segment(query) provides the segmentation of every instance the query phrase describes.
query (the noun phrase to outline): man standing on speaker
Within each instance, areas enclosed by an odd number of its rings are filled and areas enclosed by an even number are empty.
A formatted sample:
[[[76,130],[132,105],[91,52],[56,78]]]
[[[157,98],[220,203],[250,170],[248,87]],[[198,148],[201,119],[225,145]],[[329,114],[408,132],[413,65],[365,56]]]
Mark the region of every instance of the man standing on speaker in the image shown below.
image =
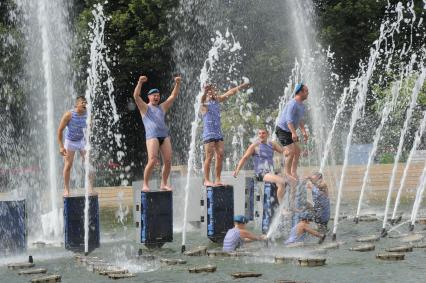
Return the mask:
[[[69,196],[70,190],[70,176],[76,150],[79,151],[84,163],[86,151],[86,142],[85,131],[87,127],[87,112],[86,107],[87,101],[84,96],[78,96],[76,99],[75,106],[72,110],[65,112],[61,119],[57,132],[57,136],[60,154],[64,157],[64,167],[63,171],[64,185],[64,196]],[[89,191],[92,192],[92,173],[89,182]],[[66,128],[65,141],[63,141],[63,132]]]
[[[148,96],[149,104],[145,103],[140,96],[142,85],[149,80],[146,76],[140,76],[133,95],[141,115],[145,129],[146,135],[146,144],[148,155],[148,161],[145,167],[142,191],[150,191],[149,182],[154,167],[158,160],[158,151],[161,152],[163,164],[160,190],[166,190],[171,191],[172,189],[168,183],[168,181],[171,169],[172,147],[168,128],[165,122],[165,115],[176,99],[179,93],[181,82],[181,77],[178,76],[174,78],[175,82],[175,85],[170,96],[164,102],[160,104],[160,91],[155,88],[149,90],[147,96]]]
[[[217,88],[214,84],[207,84],[204,88],[204,93],[201,99],[201,111],[203,119],[203,140],[205,152],[204,169],[204,185],[209,187],[214,186],[221,186],[225,185],[221,181],[221,176],[224,153],[224,144],[221,126],[221,109],[220,104],[239,92],[239,91],[248,87],[250,83],[246,82],[236,87],[230,89],[223,94],[219,95]],[[215,181],[214,183],[210,181],[210,166],[214,155],[215,157]]]
[[[297,180],[298,179],[297,170],[298,163],[301,151],[298,144],[299,140],[296,130],[299,128],[299,126],[304,138],[304,142],[307,142],[308,136],[304,126],[304,121],[305,105],[302,103],[308,98],[309,92],[308,87],[302,83],[296,85],[295,92],[295,97],[288,102],[279,117],[278,124],[276,128],[276,134],[282,146],[287,147],[288,151],[288,155],[285,161],[284,172],[287,177]]]

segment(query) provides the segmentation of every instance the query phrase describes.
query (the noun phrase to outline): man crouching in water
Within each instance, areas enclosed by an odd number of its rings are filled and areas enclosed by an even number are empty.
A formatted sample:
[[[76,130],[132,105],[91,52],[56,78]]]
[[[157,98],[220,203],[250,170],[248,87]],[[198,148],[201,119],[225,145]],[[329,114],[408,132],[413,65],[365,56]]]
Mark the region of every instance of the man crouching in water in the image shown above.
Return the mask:
[[[307,212],[305,212],[301,215],[301,219],[300,222],[291,229],[289,237],[285,242],[284,244],[286,245],[303,242],[308,234],[320,238],[319,242],[318,243],[320,244],[325,240],[326,234],[322,234],[317,231],[313,229],[309,225],[313,218],[312,215]]]
[[[252,233],[246,229],[246,225],[247,221],[245,217],[241,215],[236,215],[234,218],[234,228],[228,230],[223,242],[223,251],[227,252],[231,252],[236,250],[237,248],[241,248],[245,242],[255,241],[266,240],[266,236],[262,235],[263,236],[258,236]]]

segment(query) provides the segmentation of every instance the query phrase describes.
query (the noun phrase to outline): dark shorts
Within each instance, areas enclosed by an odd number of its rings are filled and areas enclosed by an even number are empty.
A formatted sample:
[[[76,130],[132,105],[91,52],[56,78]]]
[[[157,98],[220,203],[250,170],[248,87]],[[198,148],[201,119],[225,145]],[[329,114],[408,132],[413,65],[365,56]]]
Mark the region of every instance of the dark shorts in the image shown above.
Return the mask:
[[[223,141],[223,138],[218,138],[220,139],[211,138],[213,139],[208,139],[202,142],[205,144],[211,143],[212,142],[216,142],[214,143],[221,141]]]
[[[162,145],[164,141],[167,137],[157,137],[157,138],[159,142],[160,147]]]
[[[256,173],[255,175],[255,179],[259,182],[263,182],[264,180],[265,175],[271,173],[269,172],[263,172],[259,173]]]
[[[276,134],[282,146],[286,146],[291,144],[294,143],[291,132],[288,132],[284,130],[277,126],[276,129]]]

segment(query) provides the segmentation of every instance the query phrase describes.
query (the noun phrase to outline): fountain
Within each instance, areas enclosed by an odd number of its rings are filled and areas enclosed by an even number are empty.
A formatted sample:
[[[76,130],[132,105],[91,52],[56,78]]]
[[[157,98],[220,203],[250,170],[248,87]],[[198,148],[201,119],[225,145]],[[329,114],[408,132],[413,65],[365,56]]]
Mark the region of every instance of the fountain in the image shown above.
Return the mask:
[[[402,145],[404,141],[403,139],[406,133],[408,126],[409,121],[411,118],[414,108],[416,104],[418,93],[419,95],[420,86],[424,83],[426,76],[426,70],[423,66],[422,72],[417,79],[415,86],[412,92],[411,101],[410,105],[407,111],[407,115],[404,124],[403,128],[401,131],[401,138],[399,143],[397,157],[401,154],[402,149]],[[392,216],[393,221],[395,218],[399,203],[401,194],[408,168],[411,162],[412,156],[416,148],[413,148],[410,153],[410,157],[407,162],[406,169],[404,169],[404,174],[400,186],[398,190],[397,195],[395,202],[394,209]],[[390,202],[390,196],[392,188],[390,186],[387,199],[385,211],[386,211],[385,217],[387,217],[387,211],[390,204],[387,202]],[[395,163],[394,168],[392,172],[392,176],[391,183],[393,186],[393,182],[396,171],[397,163]],[[421,136],[423,132],[419,132],[416,136],[420,135]],[[386,223],[385,221],[382,228],[384,229]],[[413,147],[416,147],[416,141]],[[395,158],[396,161],[400,158]],[[420,142],[418,140],[417,144]]]
[[[67,107],[71,106],[70,101],[74,95],[72,73],[69,63],[71,52],[70,48],[71,42],[71,36],[68,25],[68,14],[65,3],[61,1],[57,1],[53,4],[46,0],[40,1],[35,1],[18,0],[17,5],[17,12],[22,22],[22,31],[25,35],[25,40],[28,44],[26,49],[27,67],[25,76],[30,83],[28,91],[31,95],[29,100],[33,102],[31,112],[36,113],[43,110],[43,114],[30,121],[33,127],[39,131],[28,138],[34,139],[34,146],[32,151],[42,162],[40,167],[41,171],[39,175],[33,182],[41,187],[49,188],[50,195],[50,201],[41,205],[40,203],[34,204],[30,201],[29,206],[32,215],[37,216],[41,215],[41,219],[34,219],[29,228],[37,231],[41,226],[43,231],[31,233],[34,237],[47,241],[59,242],[62,237],[62,211],[58,205],[58,181],[60,174],[58,170],[59,156],[56,144],[56,130],[60,117]],[[36,152],[47,152],[38,157]],[[44,196],[38,194],[35,199],[39,199]],[[40,101],[45,101],[41,106]],[[22,186],[25,182],[21,182]]]
[[[279,282],[315,280],[328,283],[331,272],[333,281],[348,282],[347,274],[357,266],[365,271],[357,275],[360,282],[373,282],[383,280],[383,274],[388,274],[396,281],[404,281],[409,270],[411,280],[420,282],[424,276],[420,271],[424,261],[420,248],[424,246],[422,231],[416,227],[415,233],[403,235],[400,228],[408,222],[413,231],[417,216],[424,213],[421,204],[426,184],[426,162],[415,167],[421,171],[410,219],[389,229],[387,239],[371,234],[379,229],[377,222],[362,222],[355,227],[352,222],[338,220],[357,206],[349,200],[342,202],[342,193],[353,169],[348,157],[351,145],[359,142],[361,135],[373,144],[366,166],[358,166],[361,192],[358,203],[357,216],[366,205],[375,206],[364,193],[369,185],[373,186],[374,158],[385,148],[390,124],[400,132],[396,164],[404,159],[404,148],[411,148],[400,184],[394,212],[398,210],[402,188],[413,183],[410,164],[421,142],[426,124],[426,113],[418,111],[426,73],[419,45],[413,43],[419,33],[423,36],[422,17],[415,17],[413,1],[388,6],[381,28],[380,36],[371,49],[369,62],[362,65],[358,75],[344,88],[338,84],[336,91],[342,90],[332,123],[327,122],[332,108],[325,100],[334,74],[317,70],[331,59],[332,45],[326,52],[315,43],[315,21],[313,1],[285,0],[291,15],[298,51],[293,70],[281,98],[281,108],[291,97],[295,84],[303,80],[311,89],[309,124],[312,138],[306,146],[309,156],[301,162],[304,171],[319,166],[327,181],[334,179],[338,187],[333,233],[335,239],[338,226],[341,242],[318,246],[309,238],[304,246],[285,248],[278,240],[268,246],[258,241],[245,245],[242,250],[234,253],[221,253],[221,245],[210,243],[200,222],[200,206],[203,147],[199,140],[200,117],[198,113],[203,84],[209,79],[217,79],[222,90],[243,78],[242,73],[246,73],[244,53],[252,47],[247,43],[242,50],[239,42],[243,42],[235,27],[247,12],[257,16],[257,11],[240,9],[226,13],[232,8],[251,7],[255,1],[201,1],[182,0],[178,8],[185,10],[185,25],[194,25],[197,33],[192,33],[192,28],[179,30],[190,38],[187,43],[176,42],[176,70],[188,84],[182,92],[182,105],[166,119],[173,121],[172,138],[176,140],[177,164],[188,164],[171,178],[177,194],[184,186],[185,200],[175,199],[173,206],[184,215],[182,234],[176,233],[164,249],[143,249],[136,240],[136,231],[123,226],[126,221],[128,196],[123,193],[109,201],[118,207],[118,211],[102,205],[104,191],[116,188],[98,188],[102,245],[89,256],[74,255],[58,245],[62,238],[61,209],[56,194],[60,187],[59,156],[50,135],[54,135],[56,116],[71,106],[71,97],[76,96],[73,86],[72,71],[68,70],[71,52],[64,42],[72,46],[68,10],[74,6],[64,2],[15,0],[22,14],[16,13],[25,36],[27,64],[24,76],[29,82],[29,90],[35,97],[25,97],[31,111],[27,118],[35,126],[26,144],[19,139],[9,138],[15,130],[10,127],[11,113],[0,113],[0,124],[7,124],[0,136],[0,141],[9,144],[17,140],[19,156],[11,163],[6,155],[6,166],[10,173],[14,166],[26,166],[39,158],[36,174],[25,180],[25,174],[13,176],[12,196],[17,199],[25,197],[28,204],[29,238],[45,240],[27,246],[33,262],[27,263],[28,254],[24,252],[0,258],[0,267],[21,268],[36,267],[22,272],[0,268],[1,279],[8,282],[22,282],[23,274],[57,272],[61,275],[49,275],[51,280],[104,282],[106,275],[114,279],[156,281],[202,281],[208,275],[210,282],[259,275],[264,281]],[[92,20],[86,44],[90,45],[87,79],[88,110],[91,118],[88,136],[90,141],[88,157],[85,161],[83,207],[74,215],[83,216],[85,229],[84,252],[90,252],[90,232],[93,227],[90,222],[90,184],[92,175],[104,161],[123,159],[127,150],[117,127],[121,120],[115,100],[115,93],[110,70],[113,66],[104,29],[109,24],[107,15],[118,3],[97,5],[89,16]],[[256,112],[254,100],[249,92],[237,97],[226,110],[234,111],[239,118],[227,134],[227,167],[229,172],[244,152],[256,126],[266,122],[269,131],[277,109],[268,109],[267,119]],[[267,232],[268,238],[283,239],[289,231],[280,229],[291,222],[285,214],[292,198],[287,193]],[[377,97],[376,87],[385,89],[387,97],[375,115],[369,116],[372,102]],[[238,210],[244,193],[234,187],[234,211]],[[388,199],[398,179],[395,164],[392,168]],[[253,177],[248,174],[234,180],[227,171],[226,180],[241,185],[246,178]],[[254,221],[247,226],[258,233],[261,228],[253,211]],[[322,266],[315,269],[289,268],[281,265]],[[254,27],[249,25],[244,30],[254,42],[259,35],[250,34]],[[379,260],[401,260],[407,258],[405,262],[384,264]],[[189,243],[198,249],[181,254]],[[253,195],[261,195],[263,188],[253,188]],[[35,148],[35,156],[21,154]],[[64,86],[64,93],[58,93],[56,84]],[[138,14],[141,7],[135,4],[132,8]],[[376,214],[368,219],[381,219],[382,215]],[[278,0],[269,0],[265,4],[276,4]],[[45,105],[35,104],[37,100],[46,101]],[[30,157],[28,163],[22,162],[24,156]],[[364,253],[360,254],[349,253],[347,249]],[[407,256],[394,252],[410,252]],[[52,52],[56,47],[64,52]],[[262,268],[262,274],[252,271]],[[339,139],[343,134],[346,144]],[[400,210],[407,209],[402,202]],[[341,142],[345,151],[340,153]],[[151,12],[160,7],[154,5]],[[410,144],[414,132],[414,143]],[[127,188],[118,188],[122,192]]]
[[[191,124],[191,140],[188,157],[187,173],[185,189],[185,204],[183,225],[182,232],[182,252],[185,252],[186,238],[187,214],[189,199],[189,187],[191,179],[195,166],[195,152],[197,140],[197,132],[200,122],[199,110],[201,105],[201,98],[204,92],[204,85],[212,75],[211,73],[215,70],[217,62],[223,56],[220,52],[238,52],[241,48],[237,41],[229,41],[230,33],[227,31],[224,37],[218,30],[212,46],[208,53],[208,56],[201,71],[199,79],[200,85],[200,89],[194,103],[194,120]],[[232,68],[230,68],[231,72]]]
[[[364,192],[367,185],[368,178],[372,162],[377,150],[377,147],[382,133],[381,133],[384,126],[387,121],[390,114],[395,104],[399,94],[400,90],[400,82],[397,82],[392,88],[392,96],[390,101],[386,102],[385,106],[383,107],[381,121],[379,126],[376,130],[374,137],[373,146],[369,154],[366,171],[365,171],[359,199],[358,204],[356,215],[354,221],[358,223]]]

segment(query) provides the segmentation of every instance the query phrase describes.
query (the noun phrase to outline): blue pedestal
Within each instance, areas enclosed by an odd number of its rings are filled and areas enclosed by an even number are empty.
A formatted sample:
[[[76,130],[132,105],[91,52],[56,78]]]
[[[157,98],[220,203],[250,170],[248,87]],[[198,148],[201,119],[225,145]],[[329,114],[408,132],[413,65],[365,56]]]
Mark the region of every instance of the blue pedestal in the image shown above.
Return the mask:
[[[85,195],[80,195],[78,196],[74,196],[64,197],[64,220],[65,248],[72,251],[79,252],[84,252],[85,245],[84,244],[84,219]],[[99,211],[98,196],[92,194],[89,198],[89,232],[88,251],[90,252],[99,247],[100,245]]]
[[[234,213],[234,205],[233,186],[221,186],[219,187],[207,187],[207,235],[210,240],[216,243],[220,243],[224,241],[223,240],[228,230],[234,227],[233,221]]]
[[[25,200],[0,200],[0,255],[7,255],[21,253],[25,251],[27,246],[26,214],[25,205]]]
[[[279,206],[279,204],[277,196],[277,188],[275,184],[271,183],[264,183],[264,194],[263,207],[262,228],[262,233],[266,235],[268,231],[272,221],[275,211]]]
[[[164,245],[164,243],[173,241],[173,212],[172,191],[155,191],[153,192],[141,192],[141,243],[143,243],[149,248],[159,248]]]
[[[245,215],[246,219],[252,221],[254,218],[254,200],[255,182],[254,178],[250,177],[246,177],[245,180]]]

